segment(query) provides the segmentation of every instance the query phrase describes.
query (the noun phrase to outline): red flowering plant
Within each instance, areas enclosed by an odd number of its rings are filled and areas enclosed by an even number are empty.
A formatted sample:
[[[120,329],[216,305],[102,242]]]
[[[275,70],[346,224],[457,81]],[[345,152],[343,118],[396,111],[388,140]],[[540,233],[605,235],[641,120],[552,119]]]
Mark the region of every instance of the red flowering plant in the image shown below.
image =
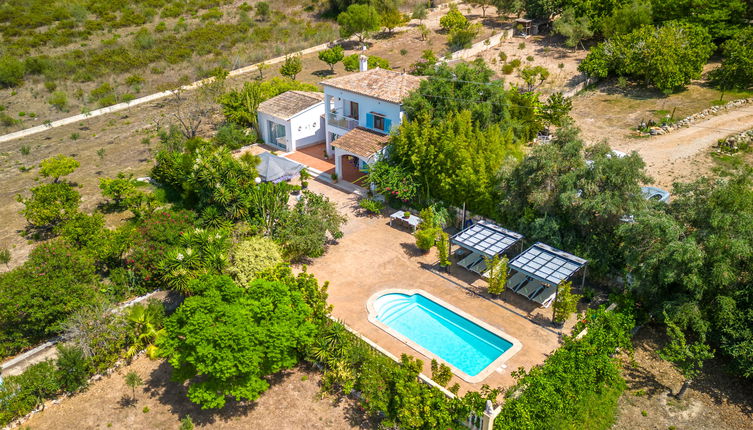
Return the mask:
[[[401,167],[389,165],[386,161],[380,161],[371,166],[367,181],[374,186],[377,192],[386,196],[394,198],[406,203],[412,200],[416,197],[418,189],[418,185],[415,181],[414,175]]]
[[[137,227],[136,239],[131,253],[126,257],[126,265],[140,280],[147,289],[157,288],[155,277],[157,266],[171,248],[177,245],[182,234],[188,231],[192,231],[195,225],[195,213],[185,210],[161,210],[154,213],[142,220]]]

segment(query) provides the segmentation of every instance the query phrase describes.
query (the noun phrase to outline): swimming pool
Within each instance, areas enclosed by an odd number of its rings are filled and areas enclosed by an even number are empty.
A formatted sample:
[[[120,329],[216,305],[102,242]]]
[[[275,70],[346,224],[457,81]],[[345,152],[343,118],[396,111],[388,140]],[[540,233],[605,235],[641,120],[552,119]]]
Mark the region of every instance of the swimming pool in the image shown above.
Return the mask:
[[[430,358],[437,358],[450,365],[458,376],[470,382],[475,382],[484,378],[492,371],[500,366],[509,357],[520,349],[520,342],[496,329],[422,291],[390,291],[376,294],[369,302],[370,320],[378,326]]]

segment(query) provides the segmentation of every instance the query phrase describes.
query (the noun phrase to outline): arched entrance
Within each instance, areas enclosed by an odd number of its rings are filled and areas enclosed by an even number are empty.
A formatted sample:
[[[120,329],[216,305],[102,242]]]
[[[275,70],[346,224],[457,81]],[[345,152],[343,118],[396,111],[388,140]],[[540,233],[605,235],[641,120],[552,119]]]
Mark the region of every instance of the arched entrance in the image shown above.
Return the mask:
[[[357,156],[348,154],[342,155],[340,160],[342,173],[342,179],[355,184],[363,186],[363,177],[367,174],[368,168],[368,163]]]

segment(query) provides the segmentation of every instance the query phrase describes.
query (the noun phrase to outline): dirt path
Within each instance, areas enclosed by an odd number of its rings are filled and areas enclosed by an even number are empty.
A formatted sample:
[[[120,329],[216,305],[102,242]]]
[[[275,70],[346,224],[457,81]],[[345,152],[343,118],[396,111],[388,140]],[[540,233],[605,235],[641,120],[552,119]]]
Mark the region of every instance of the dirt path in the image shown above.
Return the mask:
[[[637,137],[633,130],[638,123],[651,119],[657,120],[664,115],[673,114],[676,119],[684,118],[710,107],[719,97],[719,92],[701,82],[693,82],[686,91],[664,97],[653,90],[635,86],[622,89],[615,86],[614,82],[607,81],[600,84],[596,89],[584,92],[574,97],[572,115],[584,138],[590,144],[606,139],[613,148],[626,152],[636,150],[646,162],[648,171],[658,186],[670,188],[675,181],[690,181],[701,175],[709,174],[716,164],[710,155],[710,148],[721,138],[753,128],[753,108],[748,106],[722,113],[686,128],[676,130],[667,135],[652,137]],[[744,93],[728,96],[727,100],[750,96]]]
[[[743,108],[726,113],[688,127],[680,129],[666,135],[642,139],[624,140],[616,139],[612,142],[615,148],[624,151],[637,151],[643,158],[647,165],[647,170],[659,186],[668,187],[675,181],[691,181],[701,175],[709,172],[714,163],[708,151],[718,140],[735,133],[739,133],[749,129],[753,128],[753,110]]]

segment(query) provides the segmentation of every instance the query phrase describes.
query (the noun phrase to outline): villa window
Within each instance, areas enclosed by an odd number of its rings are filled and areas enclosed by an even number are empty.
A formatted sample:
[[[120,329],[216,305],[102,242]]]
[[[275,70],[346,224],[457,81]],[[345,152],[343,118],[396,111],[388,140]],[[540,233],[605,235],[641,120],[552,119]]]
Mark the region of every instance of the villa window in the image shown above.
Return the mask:
[[[350,118],[358,120],[359,118],[359,107],[358,103],[351,101],[350,100],[349,111],[349,116]]]
[[[367,128],[380,131],[385,133],[389,133],[391,126],[391,121],[381,114],[371,112],[367,114],[366,120],[367,124]]]
[[[384,116],[374,115],[374,129],[380,130],[384,131],[385,127],[385,120]]]

